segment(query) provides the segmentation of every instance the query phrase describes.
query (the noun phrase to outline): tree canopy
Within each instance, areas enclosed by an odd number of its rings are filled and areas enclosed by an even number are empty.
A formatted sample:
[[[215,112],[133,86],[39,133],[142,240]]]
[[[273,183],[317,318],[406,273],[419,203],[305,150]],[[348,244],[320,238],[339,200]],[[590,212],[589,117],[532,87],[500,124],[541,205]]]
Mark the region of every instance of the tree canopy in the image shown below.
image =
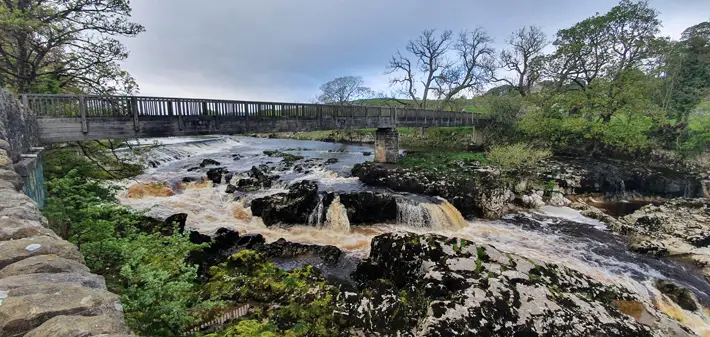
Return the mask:
[[[128,57],[128,52],[116,37],[133,37],[144,31],[144,27],[129,20],[131,9],[128,0],[5,0],[0,5],[0,83],[19,92],[60,93],[64,92],[117,93],[134,93],[138,86],[129,74],[120,68],[118,62]]]

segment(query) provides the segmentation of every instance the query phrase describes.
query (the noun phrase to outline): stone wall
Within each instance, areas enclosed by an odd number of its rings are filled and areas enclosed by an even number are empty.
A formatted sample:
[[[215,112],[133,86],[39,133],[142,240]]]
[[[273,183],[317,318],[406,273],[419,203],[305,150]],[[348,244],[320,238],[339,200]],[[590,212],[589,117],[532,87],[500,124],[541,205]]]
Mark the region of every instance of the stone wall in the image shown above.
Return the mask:
[[[125,325],[119,297],[107,290],[103,277],[90,273],[77,247],[59,237],[47,227],[48,223],[33,200],[22,192],[24,179],[15,171],[13,158],[20,159],[20,155],[33,144],[33,124],[25,109],[7,92],[1,91],[0,96],[0,166],[0,336],[54,337],[85,336],[128,336],[132,335]]]
[[[7,90],[0,88],[0,138],[6,140],[10,147],[7,152],[10,158],[15,162],[19,160],[21,154],[30,152],[30,148],[39,144],[39,131],[38,124],[35,119],[31,117],[30,110],[23,106],[15,96]]]
[[[399,134],[396,128],[379,128],[376,130],[375,143],[375,162],[382,163],[397,163],[399,156]]]

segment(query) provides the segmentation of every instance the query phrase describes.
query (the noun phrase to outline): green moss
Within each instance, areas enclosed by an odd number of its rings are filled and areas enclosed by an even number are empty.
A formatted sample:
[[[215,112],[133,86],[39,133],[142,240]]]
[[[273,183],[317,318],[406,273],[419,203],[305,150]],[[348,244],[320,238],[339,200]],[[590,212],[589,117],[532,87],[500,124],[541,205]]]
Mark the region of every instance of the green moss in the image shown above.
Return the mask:
[[[243,250],[230,257],[226,262],[209,269],[209,278],[205,286],[206,291],[213,297],[238,303],[262,303],[270,309],[260,314],[264,321],[274,326],[273,332],[279,336],[333,336],[338,329],[335,311],[337,289],[329,285],[316,269],[310,266],[284,271],[268,261],[261,255],[253,251]],[[275,303],[279,307],[272,307]]]
[[[284,161],[288,162],[292,162],[303,159],[305,157],[298,155],[296,155],[276,150],[266,150],[262,152],[269,157],[281,157]]]

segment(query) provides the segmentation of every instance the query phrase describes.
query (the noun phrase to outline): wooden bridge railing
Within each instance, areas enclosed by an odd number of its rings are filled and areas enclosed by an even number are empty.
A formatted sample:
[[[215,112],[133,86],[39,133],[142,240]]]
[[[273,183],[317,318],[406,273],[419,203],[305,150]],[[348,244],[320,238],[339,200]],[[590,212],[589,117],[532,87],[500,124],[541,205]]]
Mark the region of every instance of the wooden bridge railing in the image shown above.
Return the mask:
[[[235,101],[226,100],[129,96],[65,95],[41,94],[22,94],[22,101],[39,118],[80,117],[84,119],[88,117],[100,117],[131,116],[137,119],[142,116],[216,116],[317,118],[340,117],[390,117],[399,119],[428,117],[458,120],[470,120],[474,124],[476,119],[486,119],[480,116],[467,112],[462,112],[427,110],[405,107],[381,107],[354,105],[337,105],[267,102]]]

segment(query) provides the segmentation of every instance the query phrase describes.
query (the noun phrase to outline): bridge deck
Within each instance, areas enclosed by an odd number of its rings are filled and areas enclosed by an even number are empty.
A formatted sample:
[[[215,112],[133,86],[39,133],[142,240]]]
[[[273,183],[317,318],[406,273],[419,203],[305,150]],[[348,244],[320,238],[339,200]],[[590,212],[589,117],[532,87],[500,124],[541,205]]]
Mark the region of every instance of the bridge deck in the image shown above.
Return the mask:
[[[32,110],[38,122],[40,140],[45,143],[100,139],[123,139],[141,137],[190,136],[199,135],[286,132],[359,128],[458,126],[476,126],[485,124],[487,120],[481,116],[465,112],[439,111],[397,107],[346,106],[332,105],[237,101],[127,96],[45,95],[27,94],[22,96],[22,102]]]

